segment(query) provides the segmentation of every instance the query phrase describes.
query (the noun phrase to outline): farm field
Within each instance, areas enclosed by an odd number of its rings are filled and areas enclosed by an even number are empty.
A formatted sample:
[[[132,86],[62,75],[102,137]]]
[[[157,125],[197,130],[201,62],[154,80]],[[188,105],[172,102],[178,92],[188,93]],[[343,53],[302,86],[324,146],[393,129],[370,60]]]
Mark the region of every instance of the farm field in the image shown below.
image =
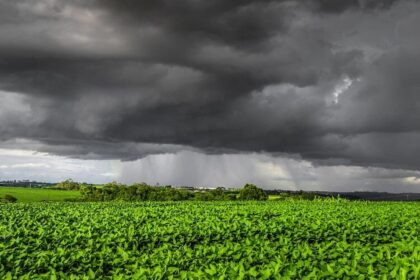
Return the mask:
[[[42,188],[34,188],[12,187],[0,187],[0,198],[4,197],[4,195],[8,194],[13,196],[17,198],[17,202],[27,202],[50,201],[62,201],[66,199],[71,199],[80,197],[80,192],[78,191],[58,190]]]
[[[21,203],[0,205],[0,279],[104,279],[420,279],[420,203],[376,202],[351,202],[340,200],[316,200],[312,201],[220,202],[154,202],[134,203],[120,202],[98,203]]]

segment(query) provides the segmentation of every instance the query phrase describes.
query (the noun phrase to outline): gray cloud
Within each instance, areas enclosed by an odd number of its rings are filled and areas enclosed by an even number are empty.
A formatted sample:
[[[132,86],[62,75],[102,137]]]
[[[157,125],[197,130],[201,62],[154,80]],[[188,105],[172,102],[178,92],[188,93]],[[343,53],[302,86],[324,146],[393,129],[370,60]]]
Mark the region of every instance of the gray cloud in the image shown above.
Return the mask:
[[[265,154],[255,154],[207,155],[191,152],[180,152],[175,154],[168,154],[152,155],[136,161],[126,162],[121,166],[119,178],[127,183],[143,181],[152,184],[159,183],[163,185],[168,184],[180,185],[237,187],[250,182],[269,189],[345,191],[376,191],[399,192],[419,192],[420,172],[397,169],[392,170],[381,168],[338,165],[332,166],[316,166],[305,160],[277,157]]]
[[[338,164],[413,169],[419,169],[418,156],[420,85],[419,40],[416,29],[420,22],[420,5],[418,1],[260,1],[241,0],[229,1],[59,1],[4,1],[0,2],[0,110],[0,139],[9,146],[16,139],[28,139],[37,144],[37,150],[73,157],[133,160],[151,154],[192,150],[210,153],[264,152],[297,155],[321,165]],[[27,143],[17,146],[34,148]]]

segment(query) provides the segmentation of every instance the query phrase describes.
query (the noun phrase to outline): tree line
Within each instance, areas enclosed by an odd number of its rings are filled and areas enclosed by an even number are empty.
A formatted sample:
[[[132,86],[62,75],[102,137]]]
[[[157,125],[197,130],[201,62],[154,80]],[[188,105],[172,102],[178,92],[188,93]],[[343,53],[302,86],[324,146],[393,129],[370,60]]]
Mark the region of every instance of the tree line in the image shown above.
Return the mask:
[[[89,185],[81,187],[80,188],[83,200],[92,201],[111,201],[115,200],[128,201],[180,201],[191,200],[206,201],[229,200],[267,200],[268,196],[263,190],[252,184],[246,184],[242,189],[236,190],[230,190],[220,187],[214,189],[208,190],[186,189],[174,188],[170,186],[151,186],[144,183],[129,185],[129,186],[114,182],[100,186],[95,186]]]

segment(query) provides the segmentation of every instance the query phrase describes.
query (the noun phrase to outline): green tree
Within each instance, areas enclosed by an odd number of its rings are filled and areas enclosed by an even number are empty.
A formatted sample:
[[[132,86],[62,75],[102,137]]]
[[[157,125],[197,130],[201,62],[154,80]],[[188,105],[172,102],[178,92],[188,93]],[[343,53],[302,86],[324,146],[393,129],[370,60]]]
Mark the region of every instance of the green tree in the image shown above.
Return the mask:
[[[68,179],[66,180],[61,182],[56,185],[56,188],[71,190],[79,190],[80,188],[81,187],[79,183],[72,180],[73,179]]]
[[[17,198],[9,194],[5,194],[7,195],[4,195],[3,200],[4,202],[15,203],[17,200]]]
[[[267,200],[268,196],[263,190],[252,184],[247,184],[240,190],[239,195],[239,199],[242,200]]]
[[[227,199],[225,193],[225,188],[221,187],[217,187],[217,188],[212,190],[209,192],[212,197],[211,201],[212,200],[223,200]]]

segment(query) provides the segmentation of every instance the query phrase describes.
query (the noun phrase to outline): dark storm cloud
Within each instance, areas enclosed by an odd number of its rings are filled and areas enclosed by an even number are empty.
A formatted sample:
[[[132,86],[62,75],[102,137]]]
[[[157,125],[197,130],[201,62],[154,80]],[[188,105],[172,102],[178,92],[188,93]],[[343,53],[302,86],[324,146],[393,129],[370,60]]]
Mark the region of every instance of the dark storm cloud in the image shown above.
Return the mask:
[[[132,159],[153,153],[198,149],[213,153],[231,151],[262,152],[295,154],[324,164],[331,162],[392,167],[418,168],[416,142],[420,135],[419,105],[420,101],[419,39],[415,30],[420,23],[420,4],[416,1],[332,1],[254,1],[248,0],[220,1],[36,1],[2,1],[0,5],[0,107],[0,140],[5,141],[21,138],[42,142],[36,149],[63,155],[85,158],[113,158]]]
[[[350,9],[366,9],[364,10],[381,9],[390,8],[397,0],[349,0],[345,1],[333,0],[319,0],[317,1],[313,1],[309,2],[321,12],[334,13],[340,13]]]

